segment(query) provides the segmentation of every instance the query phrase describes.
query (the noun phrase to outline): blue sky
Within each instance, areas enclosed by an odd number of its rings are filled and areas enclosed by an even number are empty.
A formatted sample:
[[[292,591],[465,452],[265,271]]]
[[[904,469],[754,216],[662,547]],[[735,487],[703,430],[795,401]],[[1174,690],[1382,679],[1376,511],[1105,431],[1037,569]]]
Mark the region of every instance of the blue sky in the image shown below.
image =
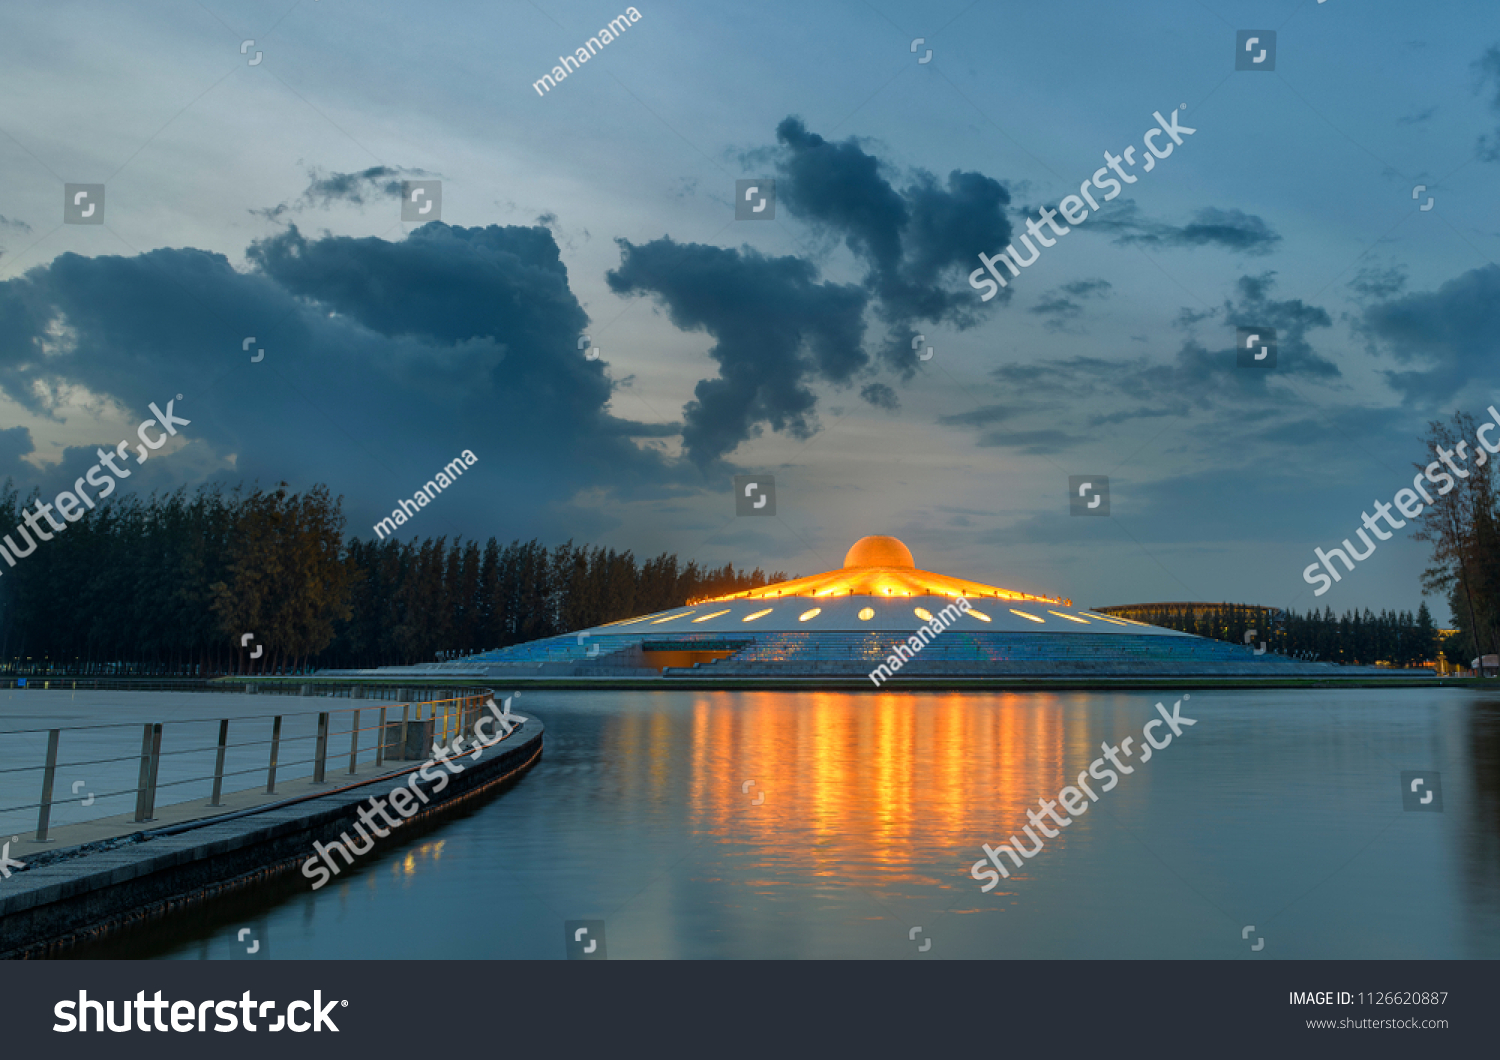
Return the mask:
[[[1481,4],[1322,3],[794,4],[645,3],[627,32],[542,97],[531,84],[626,9],[601,3],[205,3],[58,3],[0,14],[0,167],[0,476],[55,493],[169,397],[194,421],[128,483],[160,489],[209,480],[329,484],[360,534],[464,448],[480,463],[404,529],[416,534],[579,541],[806,574],[836,566],[854,538],[883,531],[906,539],[923,567],[1096,604],[1182,599],[1415,609],[1426,551],[1405,530],[1320,599],[1300,578],[1313,552],[1354,534],[1362,512],[1409,482],[1426,420],[1498,401],[1491,342],[1500,318],[1500,220],[1493,196],[1500,111],[1500,17]],[[985,304],[965,277],[1035,217],[1175,108],[1193,136]],[[1274,375],[1235,368],[1236,326],[1276,327],[1281,341]],[[775,475],[776,518],[735,517],[733,474]],[[105,183],[104,225],[62,224],[64,183]],[[1109,519],[1068,515],[1068,475],[1109,476]],[[441,222],[400,221],[403,179],[442,180]],[[736,179],[777,180],[775,220],[734,220]],[[1235,71],[1236,31],[1275,29],[1275,70]]]

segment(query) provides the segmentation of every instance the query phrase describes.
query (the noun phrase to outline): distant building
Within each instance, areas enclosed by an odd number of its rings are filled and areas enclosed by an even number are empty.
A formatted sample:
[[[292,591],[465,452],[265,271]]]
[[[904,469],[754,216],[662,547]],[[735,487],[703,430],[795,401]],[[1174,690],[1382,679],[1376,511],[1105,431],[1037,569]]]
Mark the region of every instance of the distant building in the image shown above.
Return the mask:
[[[1139,620],[1152,613],[1164,611],[1183,613],[1189,611],[1196,620],[1208,614],[1227,611],[1248,616],[1270,615],[1273,623],[1285,617],[1284,609],[1258,605],[1204,602],[1160,602],[1109,606],[1094,608],[1098,613]]]

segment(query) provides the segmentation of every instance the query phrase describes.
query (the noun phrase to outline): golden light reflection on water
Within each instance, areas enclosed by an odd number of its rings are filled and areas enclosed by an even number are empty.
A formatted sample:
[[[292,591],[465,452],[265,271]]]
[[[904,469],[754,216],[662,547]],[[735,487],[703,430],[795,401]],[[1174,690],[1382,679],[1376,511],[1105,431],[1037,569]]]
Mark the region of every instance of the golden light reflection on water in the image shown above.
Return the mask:
[[[391,863],[392,876],[415,876],[420,864],[428,861],[437,862],[441,857],[443,848],[447,842],[443,839],[422,842],[408,850],[403,858]]]
[[[694,832],[734,846],[735,871],[750,881],[767,883],[784,870],[858,883],[911,884],[950,878],[960,859],[984,841],[999,841],[1020,828],[1039,796],[1052,796],[1066,783],[1070,764],[1089,761],[1087,725],[1075,726],[1072,740],[1065,736],[1063,699],[1045,695],[858,695],[812,692],[804,694],[702,694],[692,704],[687,748],[665,712],[643,711],[612,720],[604,734],[603,758],[620,766],[620,796],[658,802],[671,797],[668,787],[681,772],[666,767],[675,756],[686,755],[689,815]]]

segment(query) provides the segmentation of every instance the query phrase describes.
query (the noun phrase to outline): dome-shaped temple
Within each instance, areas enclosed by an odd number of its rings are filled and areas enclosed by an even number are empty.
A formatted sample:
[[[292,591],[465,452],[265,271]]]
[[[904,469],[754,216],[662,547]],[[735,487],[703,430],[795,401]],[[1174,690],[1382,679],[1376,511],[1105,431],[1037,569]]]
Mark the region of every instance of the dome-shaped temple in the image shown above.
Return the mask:
[[[842,568],[687,603],[682,606],[496,650],[434,667],[445,672],[465,667],[489,677],[575,677],[635,680],[654,673],[736,681],[784,677],[871,681],[878,687],[893,674],[941,680],[1004,675],[1033,677],[1324,673],[1324,669],[1271,654],[1256,656],[1245,647],[1151,626],[1133,619],[1074,607],[1071,600],[999,587],[918,568],[908,547],[894,536],[863,536],[847,551]]]

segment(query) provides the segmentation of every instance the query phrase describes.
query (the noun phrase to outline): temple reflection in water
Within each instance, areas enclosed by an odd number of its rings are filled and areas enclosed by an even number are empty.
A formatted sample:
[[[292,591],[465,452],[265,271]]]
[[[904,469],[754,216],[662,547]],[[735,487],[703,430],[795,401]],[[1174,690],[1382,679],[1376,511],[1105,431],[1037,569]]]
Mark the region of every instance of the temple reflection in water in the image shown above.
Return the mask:
[[[697,834],[738,844],[770,874],[782,868],[838,877],[850,883],[919,883],[912,866],[929,866],[946,878],[961,852],[1000,829],[1014,830],[1041,793],[1055,793],[1078,763],[1093,757],[1087,723],[1065,726],[1066,697],[1045,695],[864,695],[813,692],[799,695],[707,693],[694,697],[687,746],[668,712],[642,711],[612,718],[603,734],[605,758],[615,764],[618,796],[647,805],[674,802],[685,794],[691,827]],[[679,755],[689,764],[684,781]],[[686,782],[684,794],[671,789]]]

